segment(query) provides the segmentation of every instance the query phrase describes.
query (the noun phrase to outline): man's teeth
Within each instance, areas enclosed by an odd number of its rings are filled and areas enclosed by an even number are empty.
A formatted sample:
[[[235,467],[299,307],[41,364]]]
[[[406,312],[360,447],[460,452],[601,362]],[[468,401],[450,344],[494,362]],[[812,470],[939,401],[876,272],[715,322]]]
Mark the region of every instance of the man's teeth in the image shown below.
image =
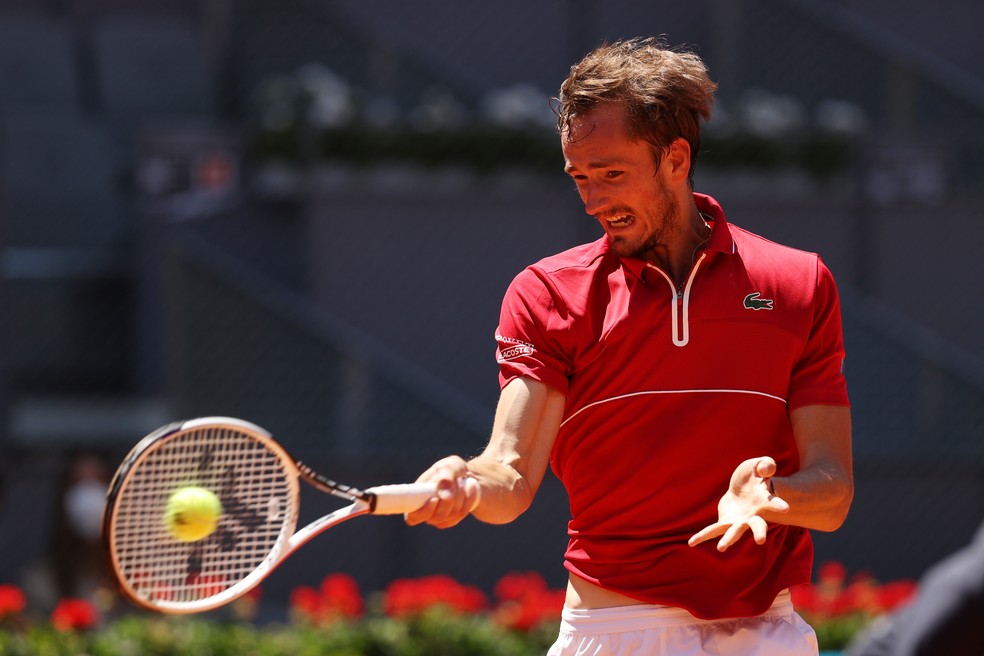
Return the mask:
[[[608,218],[608,222],[614,227],[622,227],[629,224],[633,218],[629,215],[623,215],[609,219]]]

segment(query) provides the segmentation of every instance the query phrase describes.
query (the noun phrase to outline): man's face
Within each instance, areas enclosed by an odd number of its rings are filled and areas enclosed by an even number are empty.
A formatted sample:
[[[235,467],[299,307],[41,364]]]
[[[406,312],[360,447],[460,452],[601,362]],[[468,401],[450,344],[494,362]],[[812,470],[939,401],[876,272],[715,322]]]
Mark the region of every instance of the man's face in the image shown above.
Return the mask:
[[[627,129],[623,106],[616,104],[603,105],[576,119],[569,130],[562,133],[562,146],[565,159],[565,170],[574,180],[587,213],[599,220],[617,255],[649,259],[648,254],[677,237],[680,230],[680,206],[669,187],[664,158],[658,164],[651,144],[631,138]]]

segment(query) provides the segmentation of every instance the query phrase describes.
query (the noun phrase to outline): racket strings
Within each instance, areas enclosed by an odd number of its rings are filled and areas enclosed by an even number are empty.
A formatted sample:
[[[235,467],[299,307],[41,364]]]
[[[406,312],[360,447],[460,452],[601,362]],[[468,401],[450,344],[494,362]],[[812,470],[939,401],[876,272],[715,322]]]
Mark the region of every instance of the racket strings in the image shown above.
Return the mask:
[[[293,531],[297,514],[297,481],[281,453],[268,447],[264,440],[237,429],[210,427],[181,431],[151,446],[129,475],[119,497],[111,536],[119,576],[135,595],[156,604],[189,604],[222,594],[258,570],[277,561],[277,555]],[[169,532],[165,520],[168,501],[174,490],[190,485],[203,487],[217,494],[224,509],[214,533],[197,542],[182,542]]]

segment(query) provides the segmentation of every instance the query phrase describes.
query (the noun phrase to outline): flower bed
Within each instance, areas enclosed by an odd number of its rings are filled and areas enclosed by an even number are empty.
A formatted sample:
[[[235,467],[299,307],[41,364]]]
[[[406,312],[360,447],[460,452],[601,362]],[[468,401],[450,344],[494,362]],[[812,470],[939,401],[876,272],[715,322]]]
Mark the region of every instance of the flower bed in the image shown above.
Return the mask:
[[[344,656],[528,656],[543,654],[555,637],[565,591],[551,589],[538,573],[510,573],[497,582],[491,598],[478,589],[442,575],[394,581],[382,591],[365,596],[354,579],[344,574],[331,574],[317,586],[298,586],[291,595],[287,621],[260,625],[252,619],[259,602],[258,592],[236,601],[231,614],[177,617],[135,613],[109,619],[103,618],[92,603],[80,600],[64,599],[47,620],[32,620],[25,616],[26,598],[16,586],[0,585],[0,654],[18,656],[31,654],[109,656],[183,654],[222,655],[333,654]],[[845,569],[834,562],[821,565],[817,583],[793,592],[798,611],[816,628],[822,650],[842,649],[853,635],[871,620],[907,601],[916,590],[913,581],[902,581],[880,585],[863,572],[848,580]]]
[[[858,572],[849,578],[846,568],[838,562],[827,562],[818,567],[816,580],[812,585],[791,590],[794,606],[799,614],[814,627],[822,650],[844,649],[855,634],[877,617],[891,612],[911,600],[917,590],[916,581],[902,580],[881,584],[867,572]]]

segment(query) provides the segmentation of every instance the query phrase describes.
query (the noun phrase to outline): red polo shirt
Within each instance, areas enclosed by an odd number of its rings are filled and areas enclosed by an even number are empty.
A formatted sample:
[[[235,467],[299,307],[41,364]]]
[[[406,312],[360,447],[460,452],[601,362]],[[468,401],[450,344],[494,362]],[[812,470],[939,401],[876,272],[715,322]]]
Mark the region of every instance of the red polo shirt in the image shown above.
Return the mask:
[[[817,255],[778,245],[727,223],[721,207],[710,197],[694,194],[699,209],[713,220],[711,238],[680,289],[656,266],[611,253],[607,237],[545,259],[519,273],[505,295],[497,335],[501,386],[518,377],[529,377],[557,388],[567,396],[565,415],[552,454],[552,468],[566,486],[571,506],[566,567],[574,574],[604,588],[650,603],[681,607],[702,618],[742,617],[764,613],[781,589],[809,582],[813,555],[809,531],[794,526],[772,525],[766,544],[759,547],[747,536],[722,555],[713,541],[691,548],[687,538],[718,519],[716,507],[736,466],[747,458],[768,455],[776,460],[780,477],[798,471],[799,459],[788,415],[789,409],[812,404],[849,404],[842,368],[844,355],[839,303],[833,278]]]

